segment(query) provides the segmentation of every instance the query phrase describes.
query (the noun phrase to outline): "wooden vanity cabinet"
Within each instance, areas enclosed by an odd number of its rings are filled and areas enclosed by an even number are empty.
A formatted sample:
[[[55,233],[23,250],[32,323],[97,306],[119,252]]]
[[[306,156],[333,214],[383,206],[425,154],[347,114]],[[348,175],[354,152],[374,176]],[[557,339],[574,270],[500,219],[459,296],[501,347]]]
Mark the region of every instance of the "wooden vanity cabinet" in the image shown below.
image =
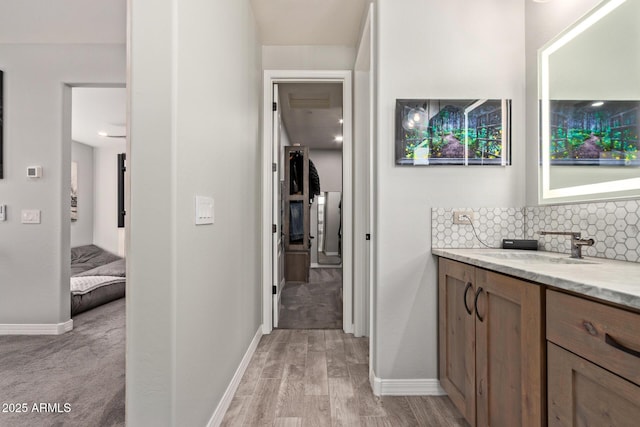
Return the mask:
[[[544,336],[542,306],[543,287],[538,285],[441,257],[439,263],[439,373],[441,384],[471,426],[541,426],[545,424],[544,367]]]
[[[439,317],[439,376],[441,385],[447,392],[449,397],[471,426],[475,426],[476,407],[475,392],[475,317],[472,310],[475,292],[475,267],[469,265],[440,258],[439,263],[439,287],[438,291]]]
[[[603,426],[629,427],[640,425],[640,314],[559,292],[547,290],[548,388],[548,426]]]

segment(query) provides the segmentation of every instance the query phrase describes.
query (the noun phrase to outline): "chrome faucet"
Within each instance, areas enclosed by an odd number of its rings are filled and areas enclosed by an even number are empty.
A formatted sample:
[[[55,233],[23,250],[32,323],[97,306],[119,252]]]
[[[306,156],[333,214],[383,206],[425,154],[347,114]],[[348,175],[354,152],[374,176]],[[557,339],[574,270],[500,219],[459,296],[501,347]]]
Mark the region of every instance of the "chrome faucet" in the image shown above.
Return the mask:
[[[581,232],[572,232],[550,231],[541,231],[537,234],[541,235],[562,235],[571,236],[571,258],[576,258],[580,259],[583,258],[581,251],[583,246],[590,246],[594,245],[595,241],[591,238],[587,239],[581,239]]]

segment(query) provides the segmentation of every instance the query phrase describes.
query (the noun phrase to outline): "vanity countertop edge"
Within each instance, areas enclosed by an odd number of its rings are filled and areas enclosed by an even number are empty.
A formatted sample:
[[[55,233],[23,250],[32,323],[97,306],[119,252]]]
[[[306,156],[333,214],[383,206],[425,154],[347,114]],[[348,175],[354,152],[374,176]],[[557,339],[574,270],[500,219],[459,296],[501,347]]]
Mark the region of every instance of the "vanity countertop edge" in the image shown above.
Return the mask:
[[[499,249],[446,249],[432,248],[433,255],[450,259],[519,278],[588,296],[627,307],[640,312],[640,263],[613,260],[598,258],[585,258],[585,264],[555,264],[523,263],[516,260],[492,258],[490,254],[512,252]],[[567,254],[548,252],[537,252],[549,257],[568,258]]]

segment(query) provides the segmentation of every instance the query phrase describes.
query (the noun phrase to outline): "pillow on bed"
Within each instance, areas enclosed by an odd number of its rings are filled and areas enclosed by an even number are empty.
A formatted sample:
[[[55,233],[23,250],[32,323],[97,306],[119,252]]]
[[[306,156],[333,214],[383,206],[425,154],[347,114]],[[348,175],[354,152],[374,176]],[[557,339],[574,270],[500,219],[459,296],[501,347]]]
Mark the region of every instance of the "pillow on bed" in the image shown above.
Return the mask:
[[[114,261],[83,272],[78,274],[74,275],[74,277],[94,276],[110,276],[125,277],[126,271],[125,259],[120,259],[115,261]]]
[[[86,245],[84,246],[76,247],[71,249],[71,275],[74,276],[78,274],[112,262],[122,258],[109,252],[95,245]]]
[[[103,249],[95,245],[91,244],[92,245],[87,245],[75,247],[71,248],[71,263],[82,263],[87,261],[95,257],[104,251]]]

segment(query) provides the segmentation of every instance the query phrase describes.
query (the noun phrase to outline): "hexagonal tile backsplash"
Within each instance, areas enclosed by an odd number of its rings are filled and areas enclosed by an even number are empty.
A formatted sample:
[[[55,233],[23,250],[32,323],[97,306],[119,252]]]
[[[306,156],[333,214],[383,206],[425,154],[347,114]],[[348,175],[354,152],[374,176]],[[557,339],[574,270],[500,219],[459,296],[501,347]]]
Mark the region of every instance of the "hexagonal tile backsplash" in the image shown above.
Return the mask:
[[[501,247],[503,238],[511,238],[524,239],[524,209],[520,208],[432,208],[432,248],[482,248],[486,247],[480,240],[490,247],[495,248]],[[467,224],[453,224],[453,211],[474,211],[473,227]],[[476,238],[473,228],[475,226]]]
[[[432,208],[432,248],[481,248],[486,247],[475,237],[472,226],[453,224],[453,210],[473,211],[475,215],[474,226],[479,238],[491,247],[500,247],[503,238],[513,238],[538,239],[540,250],[566,253],[570,253],[570,238],[563,236],[541,236],[537,233],[542,230],[581,232],[583,237],[595,239],[595,246],[583,248],[583,255],[636,262],[640,262],[640,200],[631,200],[580,204],[514,208]]]

